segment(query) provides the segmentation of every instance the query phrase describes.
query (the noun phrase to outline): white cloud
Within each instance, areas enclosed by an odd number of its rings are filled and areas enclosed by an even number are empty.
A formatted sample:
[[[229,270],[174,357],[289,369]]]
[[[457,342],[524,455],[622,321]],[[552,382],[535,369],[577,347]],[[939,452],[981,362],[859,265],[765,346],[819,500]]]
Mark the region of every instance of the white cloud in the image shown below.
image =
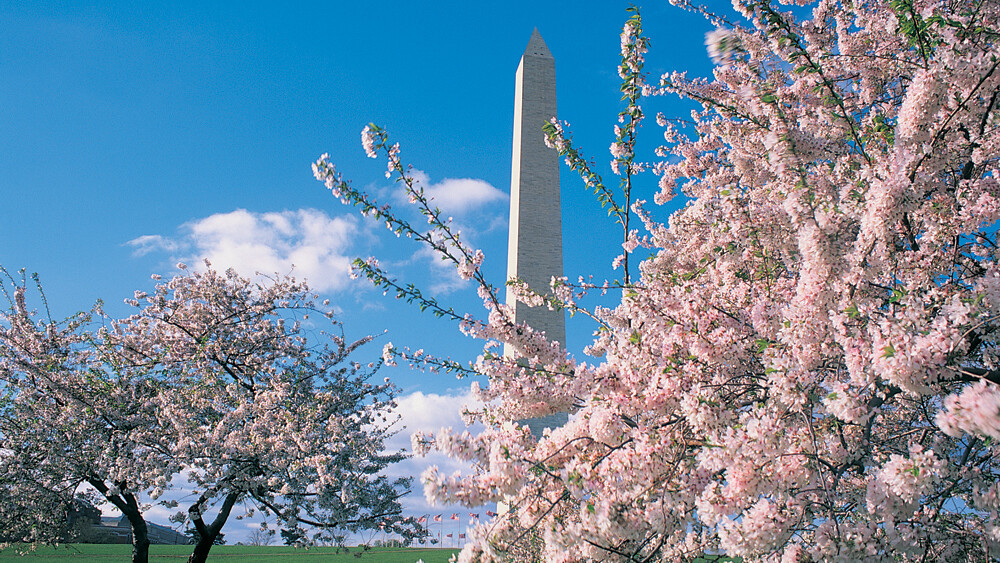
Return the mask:
[[[386,445],[388,450],[404,449],[410,452],[410,436],[417,431],[437,433],[441,428],[454,428],[457,432],[466,428],[461,416],[463,407],[476,408],[480,405],[469,389],[453,394],[425,393],[418,391],[397,398],[397,411],[405,428]],[[424,457],[412,457],[390,468],[391,475],[404,476],[411,475],[415,477],[412,493],[402,499],[404,513],[417,516],[427,514],[444,514],[446,519],[453,513],[461,514],[462,533],[469,522],[469,513],[480,513],[481,518],[486,519],[485,510],[496,510],[495,505],[471,509],[457,505],[433,505],[424,497],[420,476],[429,466],[436,465],[443,474],[458,472],[470,474],[472,469],[468,464],[452,459],[441,453],[433,451]],[[459,522],[445,521],[444,526],[446,533],[457,530]],[[482,426],[477,424],[468,429],[474,434],[483,430]],[[442,523],[431,523],[431,530],[436,534],[441,527]]]
[[[506,229],[509,196],[484,180],[469,178],[446,178],[438,182],[432,182],[428,174],[420,169],[410,170],[415,186],[423,189],[432,207],[437,207],[453,232],[460,233],[465,244],[477,249],[476,239],[485,234]],[[413,252],[410,260],[400,263],[405,266],[420,265],[429,276],[429,281],[424,287],[436,295],[445,295],[470,286],[470,282],[460,278],[452,262],[441,259],[439,253],[426,245]],[[410,205],[404,191],[397,186],[381,190],[382,197],[391,197],[401,209]],[[426,220],[414,213],[413,227],[419,228]]]
[[[443,210],[456,211],[465,211],[472,208],[476,208],[494,202],[507,200],[508,196],[485,181],[469,178],[451,179],[447,178],[436,184],[432,184],[426,191],[437,205]]]
[[[478,209],[495,202],[504,202],[508,200],[509,196],[486,181],[472,178],[446,178],[436,183],[430,182],[430,178],[424,171],[414,169],[411,173],[417,184],[423,187],[425,195],[431,200],[432,206],[436,206],[444,212],[456,214],[463,213]],[[506,206],[495,206],[501,212],[506,211]]]
[[[357,219],[352,215],[332,218],[322,211],[310,209],[263,213],[238,209],[232,212],[215,214],[180,226],[181,235],[175,240],[158,235],[143,235],[126,243],[136,248],[135,254],[140,256],[156,250],[169,252],[172,257],[196,267],[206,258],[218,269],[233,268],[245,276],[252,276],[258,273],[293,273],[297,277],[306,279],[314,290],[323,291],[340,289],[348,283],[351,259],[346,255],[361,230]]]
[[[409,450],[409,436],[415,432],[435,432],[441,428],[448,427],[460,428],[465,426],[461,414],[464,407],[477,408],[480,404],[470,389],[452,394],[425,393],[421,391],[416,391],[396,399],[397,406],[396,411],[401,417],[401,423],[407,428],[392,439],[396,447],[402,446]],[[404,442],[400,442],[402,434],[405,434]]]
[[[143,256],[154,251],[158,251],[175,252],[178,248],[178,244],[172,240],[159,235],[143,235],[127,242],[129,245],[135,247],[132,255],[139,256]]]
[[[454,263],[449,260],[442,260],[438,251],[426,246],[422,246],[413,252],[411,259],[405,264],[417,264],[422,263],[426,265],[426,272],[429,276],[427,287],[433,295],[446,295],[458,290],[471,286],[472,282],[468,280],[464,280],[459,276]]]

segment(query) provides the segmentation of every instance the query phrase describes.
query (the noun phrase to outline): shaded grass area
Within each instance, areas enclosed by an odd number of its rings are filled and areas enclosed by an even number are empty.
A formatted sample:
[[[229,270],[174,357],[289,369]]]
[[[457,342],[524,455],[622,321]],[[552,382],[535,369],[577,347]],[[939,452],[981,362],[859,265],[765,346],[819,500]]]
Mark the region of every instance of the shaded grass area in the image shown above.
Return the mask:
[[[314,563],[322,562],[345,563],[351,562],[388,563],[415,563],[419,558],[426,563],[445,563],[459,549],[421,548],[373,548],[367,551],[352,548],[347,552],[329,547],[321,547],[305,549],[282,546],[269,546],[261,547],[224,545],[212,547],[208,561],[230,561],[242,563]],[[130,561],[131,546],[124,544],[73,544],[65,546],[55,547],[43,546],[23,555],[23,549],[9,548],[0,552],[0,562],[7,563],[21,562],[28,563],[65,563],[69,561],[82,561],[90,563],[111,562],[121,563]],[[150,550],[150,561],[184,562],[190,554],[193,546],[175,545],[151,545]],[[361,552],[361,558],[356,557]]]

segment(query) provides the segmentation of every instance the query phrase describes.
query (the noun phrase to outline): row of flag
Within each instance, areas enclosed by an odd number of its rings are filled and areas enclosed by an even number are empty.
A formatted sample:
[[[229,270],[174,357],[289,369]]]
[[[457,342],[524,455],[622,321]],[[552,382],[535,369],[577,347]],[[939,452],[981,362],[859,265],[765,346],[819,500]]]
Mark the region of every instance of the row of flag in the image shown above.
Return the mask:
[[[417,523],[424,524],[428,522],[428,518],[431,515],[424,515],[417,518]],[[432,520],[435,522],[443,522],[444,516],[443,514],[433,516]],[[388,520],[380,522],[379,527],[382,531],[391,523]],[[480,517],[479,513],[469,513],[469,517],[472,519],[478,520]],[[454,520],[460,520],[460,517],[458,513],[454,513],[447,519]],[[491,518],[497,516],[497,513],[488,510],[486,513],[487,517]]]
[[[433,516],[432,520],[435,522],[442,522],[444,518],[443,514]],[[417,523],[427,523],[427,518],[431,515],[426,515],[418,518]],[[459,513],[454,513],[448,518],[451,520],[459,520],[460,518]],[[480,516],[478,513],[469,513],[470,518],[478,520]],[[497,516],[497,513],[490,511],[486,511],[487,518]]]
[[[448,517],[444,514],[433,515],[428,514],[420,516],[416,522],[420,524],[428,524],[429,520],[435,522],[441,523],[441,529],[438,533],[437,537],[437,541],[441,541],[445,538],[452,539],[456,537],[455,533],[443,534],[444,528],[443,522],[446,518],[453,521],[458,521],[460,527],[462,518],[459,513],[453,513]],[[388,529],[392,523],[388,520],[384,520],[378,525],[382,533],[389,533]],[[478,521],[480,517],[480,513],[468,513],[469,518]],[[495,512],[487,510],[485,515],[490,518],[500,515]],[[462,540],[468,539],[466,533],[457,533],[457,539]],[[420,538],[420,543],[425,544],[425,538]]]

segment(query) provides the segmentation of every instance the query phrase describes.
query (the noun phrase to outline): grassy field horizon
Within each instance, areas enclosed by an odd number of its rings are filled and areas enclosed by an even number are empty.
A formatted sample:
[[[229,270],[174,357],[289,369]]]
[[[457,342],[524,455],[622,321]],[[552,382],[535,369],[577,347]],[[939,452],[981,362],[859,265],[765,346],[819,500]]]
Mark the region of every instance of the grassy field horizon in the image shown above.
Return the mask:
[[[252,546],[223,545],[212,547],[208,561],[222,561],[239,559],[241,563],[279,563],[368,561],[372,563],[414,563],[420,559],[425,563],[445,563],[454,554],[458,554],[459,548],[371,548],[367,550],[355,547],[345,549],[332,547],[297,548],[285,546]],[[17,561],[28,563],[63,563],[67,561],[85,561],[90,563],[109,562],[129,562],[131,553],[131,544],[69,544],[57,547],[43,546],[23,555],[24,550],[13,547],[0,551],[0,562]],[[181,545],[151,545],[149,561],[185,561],[190,554],[193,546]]]

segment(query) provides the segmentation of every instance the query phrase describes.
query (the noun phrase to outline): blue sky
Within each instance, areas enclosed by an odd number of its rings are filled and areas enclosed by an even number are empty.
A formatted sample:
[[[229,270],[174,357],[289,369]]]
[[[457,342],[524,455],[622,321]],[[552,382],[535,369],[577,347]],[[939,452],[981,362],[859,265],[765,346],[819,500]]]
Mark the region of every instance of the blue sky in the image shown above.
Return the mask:
[[[110,314],[128,314],[121,300],[151,285],[150,274],[171,275],[175,261],[211,256],[219,267],[286,269],[292,265],[339,308],[349,336],[385,333],[367,352],[375,359],[386,341],[464,360],[474,359],[481,345],[461,336],[455,326],[385,297],[362,280],[349,281],[343,265],[353,257],[375,255],[400,278],[437,291],[440,300],[458,309],[481,310],[473,289],[408,245],[342,207],[312,176],[309,165],[325,151],[348,178],[391,199],[391,184],[383,178],[384,163],[365,158],[359,133],[367,122],[379,123],[402,145],[402,158],[423,173],[471,242],[486,251],[486,274],[500,286],[504,281],[515,67],[534,27],[538,28],[556,59],[560,118],[570,121],[577,142],[609,179],[611,127],[619,109],[618,40],[627,1],[541,2],[537,1],[475,2],[300,3],[294,8],[273,3],[114,3],[0,2],[0,184],[1,266],[39,272],[54,313],[65,316],[103,298]],[[561,181],[566,275],[609,278],[621,235],[577,178],[564,168]],[[647,68],[653,77],[673,69],[708,76],[710,66],[703,44],[708,22],[661,2],[642,8],[652,45]],[[438,409],[469,387],[467,381],[398,368],[386,371],[401,387],[416,410]],[[594,327],[574,318],[568,328],[569,349],[580,353]],[[685,114],[690,107],[665,98],[647,106],[647,113]],[[657,187],[650,176],[638,190],[649,200]],[[647,121],[646,138],[660,138],[653,120]]]

